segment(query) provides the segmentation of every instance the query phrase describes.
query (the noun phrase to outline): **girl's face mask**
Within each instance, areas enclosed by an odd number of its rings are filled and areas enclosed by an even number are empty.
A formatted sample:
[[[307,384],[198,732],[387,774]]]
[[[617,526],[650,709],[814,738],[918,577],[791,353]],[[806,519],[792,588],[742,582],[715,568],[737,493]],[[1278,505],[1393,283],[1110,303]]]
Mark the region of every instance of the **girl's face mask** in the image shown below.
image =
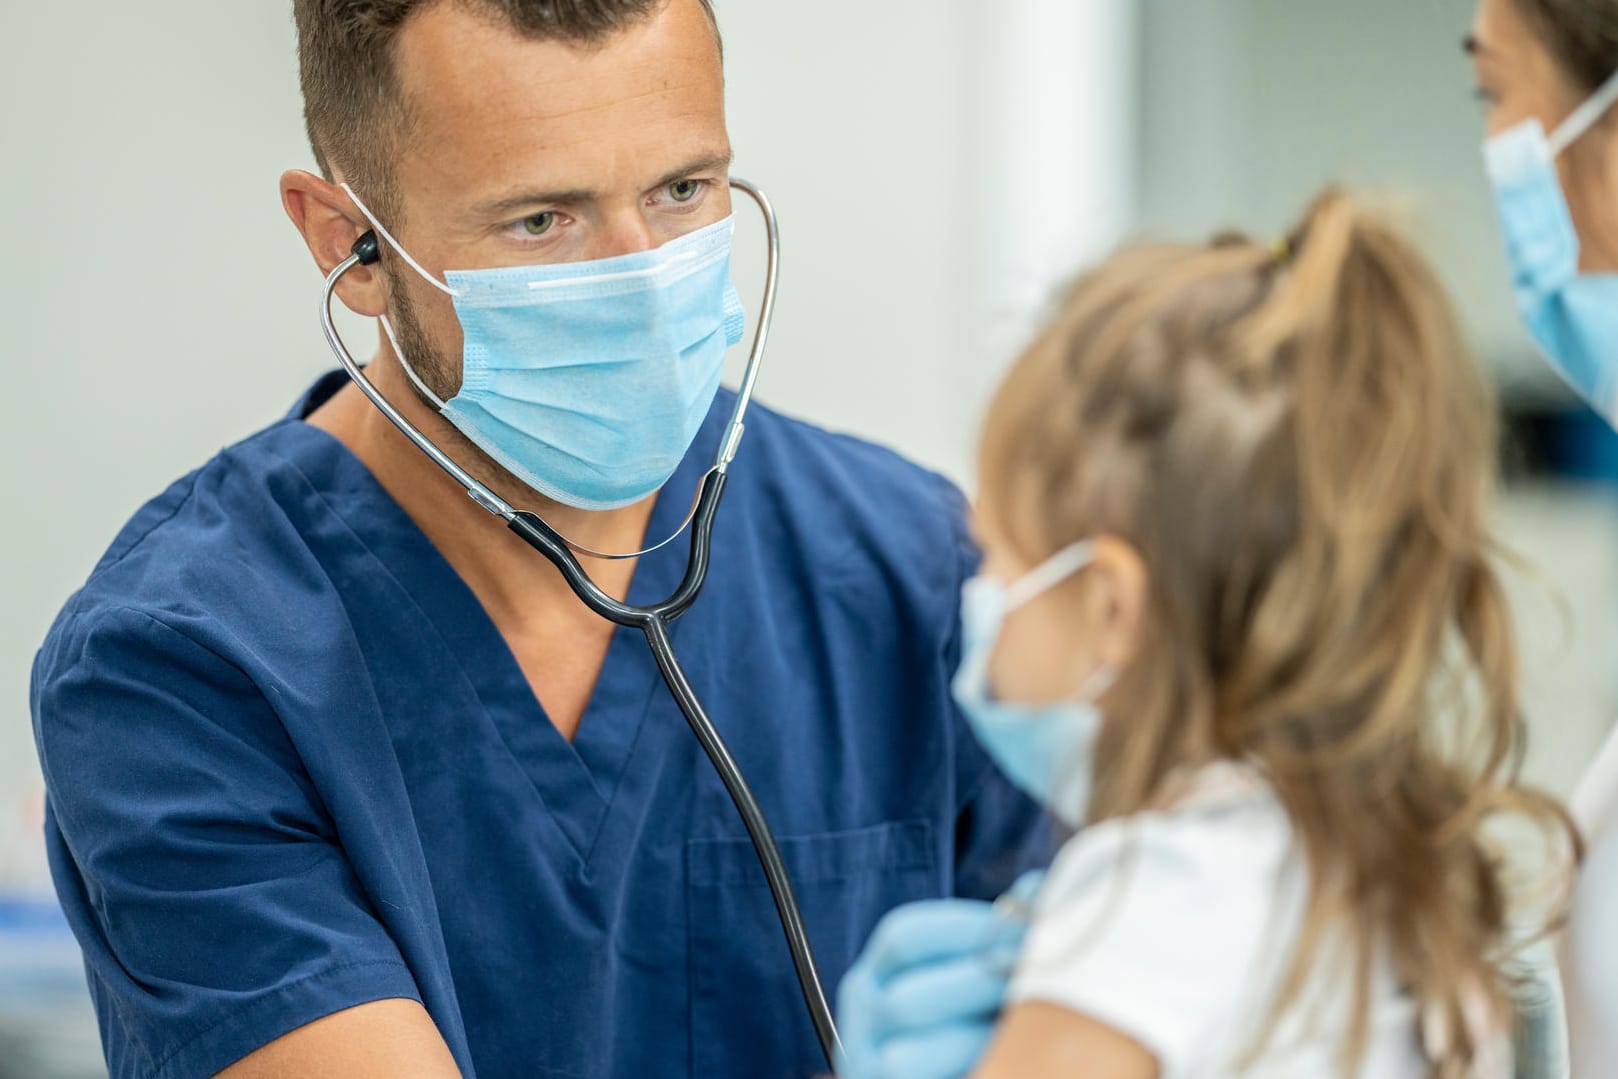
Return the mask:
[[[1009,586],[982,575],[965,583],[962,598],[963,655],[952,693],[982,746],[1012,781],[1069,827],[1081,827],[1088,812],[1094,743],[1101,727],[1101,716],[1094,702],[1113,682],[1116,673],[1105,668],[1092,675],[1077,699],[1043,706],[996,700],[990,681],[990,663],[1007,616],[1091,564],[1095,555],[1090,543],[1084,542],[1068,547]]]

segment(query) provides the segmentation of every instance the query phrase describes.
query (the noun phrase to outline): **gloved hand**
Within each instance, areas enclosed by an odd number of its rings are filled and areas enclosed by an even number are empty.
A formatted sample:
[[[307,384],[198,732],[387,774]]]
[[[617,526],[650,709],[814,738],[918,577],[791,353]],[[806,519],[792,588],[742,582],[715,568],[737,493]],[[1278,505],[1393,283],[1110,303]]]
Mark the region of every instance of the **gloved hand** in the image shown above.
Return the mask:
[[[913,903],[894,910],[879,924],[865,950],[844,979],[838,991],[838,1025],[845,1053],[837,1065],[840,1079],[964,1079],[986,1050],[1004,1002],[1007,984],[1027,928],[1027,918],[980,901],[942,900]],[[1030,904],[1044,873],[1027,873],[1008,894],[1013,908]]]

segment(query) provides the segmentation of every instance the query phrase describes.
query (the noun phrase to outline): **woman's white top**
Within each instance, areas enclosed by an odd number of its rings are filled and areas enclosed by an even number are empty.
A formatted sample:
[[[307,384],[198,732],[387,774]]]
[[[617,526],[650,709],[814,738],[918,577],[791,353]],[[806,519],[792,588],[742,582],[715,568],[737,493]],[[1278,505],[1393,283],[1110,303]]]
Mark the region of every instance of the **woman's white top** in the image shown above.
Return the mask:
[[[1577,1077],[1618,1076],[1618,732],[1613,733],[1573,797],[1572,811],[1584,835],[1587,851],[1562,944],[1561,957],[1570,1029],[1572,1074]]]
[[[1338,1061],[1351,1018],[1353,965],[1348,955],[1321,956],[1299,1008],[1289,1009],[1257,1058],[1248,1057],[1268,1022],[1302,925],[1309,874],[1286,814],[1268,785],[1251,769],[1228,763],[1199,771],[1172,808],[1090,826],[1065,844],[1035,902],[1032,926],[1009,992],[1013,1002],[1044,1002],[1080,1013],[1127,1035],[1157,1056],[1162,1079],[1244,1076],[1265,1079],[1343,1076]],[[1415,1004],[1398,986],[1390,964],[1379,963],[1373,973],[1369,1037],[1359,1075],[1379,1079],[1417,1079],[1427,1074]]]

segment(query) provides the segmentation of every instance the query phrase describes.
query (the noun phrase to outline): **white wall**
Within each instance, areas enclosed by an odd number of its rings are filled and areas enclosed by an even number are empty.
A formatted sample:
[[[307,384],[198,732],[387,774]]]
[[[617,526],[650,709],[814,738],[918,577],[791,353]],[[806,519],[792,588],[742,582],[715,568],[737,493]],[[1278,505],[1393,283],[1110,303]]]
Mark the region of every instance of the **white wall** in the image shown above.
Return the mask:
[[[952,434],[973,433],[1002,370],[1043,320],[1056,287],[1114,246],[1134,229],[1137,213],[1139,117],[1139,0],[982,0],[973,10],[972,35],[975,62],[973,159],[966,193],[956,202],[977,240],[972,251],[969,354],[955,381],[957,409],[950,417]]]
[[[275,181],[282,168],[306,165],[288,0],[154,0],[139,4],[31,4],[9,15],[0,42],[0,94],[7,103],[0,185],[0,347],[7,389],[0,402],[0,507],[0,806],[35,775],[26,701],[28,664],[52,617],[135,507],[217,449],[280,415],[311,378],[332,365],[314,319],[319,277],[278,207]],[[879,439],[963,477],[978,399],[1005,355],[994,344],[1020,335],[1046,275],[1064,272],[1128,225],[1133,0],[818,0],[718,0],[730,57],[731,114],[738,173],[768,186],[786,230],[782,302],[760,399],[828,424]],[[758,229],[743,223],[736,277],[745,295],[756,295]],[[363,344],[369,329],[351,326],[351,343]]]
[[[1474,0],[1151,0],[1143,6],[1143,59],[1141,227],[1149,233],[1194,238],[1231,225],[1264,236],[1281,234],[1320,186],[1332,181],[1381,195],[1402,210],[1447,281],[1480,355],[1492,365],[1511,399],[1568,398],[1523,333],[1515,310],[1481,158],[1482,110],[1460,42],[1470,27]],[[1531,485],[1511,491],[1499,514],[1499,533],[1527,567],[1507,574],[1525,672],[1524,707],[1531,724],[1528,771],[1534,780],[1566,793],[1618,715],[1618,666],[1612,659],[1618,625],[1618,497],[1604,487]]]
[[[0,791],[13,790],[34,767],[26,698],[28,664],[55,611],[138,505],[219,447],[283,412],[299,385],[327,365],[314,321],[315,273],[276,204],[279,169],[306,161],[296,103],[287,4],[167,0],[150,4],[32,4],[8,14],[0,42],[0,98],[7,102],[4,167],[0,167],[0,295],[5,297],[0,333],[6,392],[0,396],[0,502],[7,516],[0,554]]]
[[[1055,282],[1110,247],[1133,223],[1137,0],[834,0],[813,4],[718,0],[728,48],[732,132],[738,149],[737,172],[767,184],[782,212],[787,258],[776,349],[761,386],[764,399],[822,422],[875,437],[967,483],[979,404]],[[746,295],[756,268],[744,252],[737,277]]]
[[[1475,0],[1150,0],[1145,12],[1142,222],[1149,231],[1189,237],[1228,224],[1275,235],[1294,220],[1312,194],[1331,181],[1384,197],[1406,213],[1455,295],[1478,348],[1513,386],[1554,393],[1554,381],[1530,348],[1512,305],[1491,199],[1482,168],[1483,111],[1461,43],[1470,27]]]

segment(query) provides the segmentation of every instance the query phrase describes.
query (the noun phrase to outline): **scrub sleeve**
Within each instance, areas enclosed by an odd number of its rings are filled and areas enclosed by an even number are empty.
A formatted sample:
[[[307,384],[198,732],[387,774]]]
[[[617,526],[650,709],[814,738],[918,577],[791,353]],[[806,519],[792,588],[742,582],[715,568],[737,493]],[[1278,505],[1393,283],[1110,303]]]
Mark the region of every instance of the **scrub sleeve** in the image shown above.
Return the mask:
[[[57,880],[81,882],[62,894],[102,1001],[103,1039],[126,1047],[112,1077],[213,1074],[277,1037],[334,1011],[385,998],[419,999],[416,984],[362,894],[295,751],[268,703],[239,670],[174,627],[128,609],[101,611],[63,625],[39,660],[64,673],[36,690],[37,735],[49,792],[51,852]]]

